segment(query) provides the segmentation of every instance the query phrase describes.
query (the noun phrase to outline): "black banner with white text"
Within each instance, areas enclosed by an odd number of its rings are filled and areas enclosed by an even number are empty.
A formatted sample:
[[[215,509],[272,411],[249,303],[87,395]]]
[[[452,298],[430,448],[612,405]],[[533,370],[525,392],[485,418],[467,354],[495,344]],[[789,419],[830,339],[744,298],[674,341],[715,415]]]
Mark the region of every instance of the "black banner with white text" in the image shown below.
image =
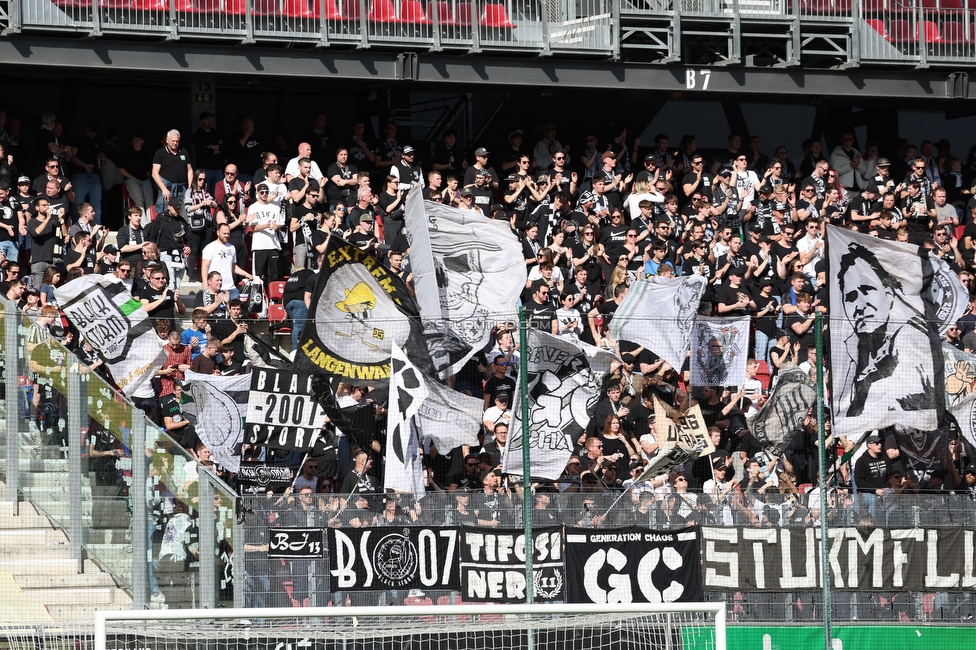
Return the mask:
[[[328,529],[329,563],[332,591],[355,591],[401,589],[433,589],[460,590],[460,585],[457,558],[458,529],[450,527],[391,527],[358,529]]]
[[[829,561],[831,589],[849,591],[971,591],[976,587],[974,572],[974,531],[960,528],[919,528],[907,529],[846,527],[829,529]],[[815,591],[821,589],[820,528],[785,528],[703,527],[702,531],[703,569],[706,591]]]
[[[671,531],[653,531],[636,527],[630,528],[601,530],[570,528],[565,529],[567,594],[569,603],[635,603],[698,602],[703,600],[700,554],[700,538],[698,528],[688,528]]]
[[[526,589],[525,568],[525,533],[520,530],[506,530],[471,528],[460,528],[460,564],[463,602],[524,602]],[[562,601],[564,588],[564,570],[562,552],[562,529],[558,527],[533,529],[533,567],[534,601],[538,603]]]

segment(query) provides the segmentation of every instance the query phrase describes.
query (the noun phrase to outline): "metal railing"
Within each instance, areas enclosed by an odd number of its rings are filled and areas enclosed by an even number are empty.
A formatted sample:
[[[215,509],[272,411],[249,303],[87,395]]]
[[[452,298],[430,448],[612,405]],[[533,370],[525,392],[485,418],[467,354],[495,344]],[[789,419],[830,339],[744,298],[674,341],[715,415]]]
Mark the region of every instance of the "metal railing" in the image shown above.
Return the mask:
[[[408,495],[386,496],[398,500],[396,520],[384,520],[384,495],[374,495],[368,508],[357,508],[348,495],[318,494],[310,501],[282,495],[243,497],[243,536],[256,548],[267,541],[269,520],[277,527],[347,528],[351,527],[458,526],[475,516],[484,526],[491,524],[500,529],[522,529],[521,495],[487,495],[477,492],[463,495],[468,518],[458,514],[458,494],[427,494],[417,508]],[[651,503],[637,494],[597,493],[575,493],[549,494],[533,511],[533,525],[580,527],[602,529],[636,526],[656,530],[678,530],[690,525],[722,526],[724,513],[703,494],[684,495],[680,500],[673,495],[657,494]],[[408,591],[330,591],[329,559],[270,560],[266,551],[245,552],[245,604],[250,607],[318,606],[330,603],[356,605],[402,605]],[[889,593],[865,588],[858,591],[833,591],[833,621],[919,621],[947,623],[969,621],[976,612],[976,598],[965,592]],[[886,497],[879,515],[872,520],[879,526],[898,528],[972,528],[976,523],[976,505],[965,496],[946,493]],[[774,592],[751,591],[729,592],[706,591],[706,600],[726,603],[730,620],[742,623],[752,621],[797,623],[822,620],[822,595],[816,591]],[[730,507],[734,525],[757,528],[800,528],[818,525],[810,516],[819,517],[819,503],[774,493],[759,496],[766,514],[756,515],[757,494]],[[854,494],[830,494],[828,524],[832,528],[865,526],[869,505],[860,503]],[[436,604],[457,604],[462,595],[449,590],[429,589],[424,592]]]
[[[235,541],[235,493],[181,448],[138,409],[53,339],[36,344],[38,329],[10,300],[0,300],[0,343],[3,355],[3,391],[5,453],[0,465],[9,501],[16,502],[21,495],[67,534],[73,560],[77,560],[79,573],[84,572],[86,558],[113,576],[117,584],[131,594],[134,607],[149,605],[154,594],[162,593],[169,607],[212,607],[234,603],[232,558]],[[168,526],[178,527],[185,546],[174,554],[164,553],[162,542]],[[202,504],[212,504],[212,514],[206,515]]]
[[[68,32],[89,35],[143,36],[174,40],[185,38],[243,43],[290,43],[317,46],[377,47],[436,52],[525,52],[540,55],[582,55],[618,57],[628,52],[653,51],[650,60],[662,63],[682,62],[697,45],[706,44],[723,64],[750,62],[747,56],[770,54],[777,65],[854,66],[864,63],[916,66],[951,65],[969,69],[976,59],[975,0],[679,0],[505,0],[501,2],[446,0],[9,0],[0,10],[6,33],[31,32]]]

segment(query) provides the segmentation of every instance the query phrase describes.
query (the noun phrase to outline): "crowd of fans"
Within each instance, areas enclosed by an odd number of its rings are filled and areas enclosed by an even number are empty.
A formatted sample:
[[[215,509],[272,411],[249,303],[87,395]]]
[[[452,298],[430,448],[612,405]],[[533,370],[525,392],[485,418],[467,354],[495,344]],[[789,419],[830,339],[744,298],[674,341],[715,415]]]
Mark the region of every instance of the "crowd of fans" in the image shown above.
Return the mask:
[[[305,324],[320,255],[333,234],[379,257],[410,286],[409,242],[404,231],[404,207],[411,186],[423,185],[423,197],[506,221],[521,241],[528,277],[522,298],[531,327],[614,350],[621,357],[559,481],[537,485],[539,492],[613,493],[629,489],[639,504],[646,494],[677,495],[686,503],[729,504],[708,512],[727,523],[749,498],[773,492],[794,496],[818,484],[816,416],[812,411],[781,458],[770,458],[749,431],[745,417],[761,407],[781,365],[790,360],[816,377],[815,313],[828,313],[824,226],[830,224],[925,246],[951,265],[965,286],[973,285],[976,146],[964,160],[953,155],[948,141],[899,144],[883,154],[871,140],[856,148],[854,132],[844,131],[830,152],[811,139],[793,159],[782,145],[766,153],[759,137],[729,136],[726,148],[700,151],[695,136],[684,135],[676,146],[662,133],[646,148],[624,129],[586,135],[581,146],[563,145],[553,124],[544,125],[537,143],[514,129],[501,151],[460,148],[455,132],[446,131],[427,156],[397,137],[397,124],[387,121],[378,141],[367,138],[365,122],[357,120],[343,137],[334,137],[320,112],[296,149],[261,141],[250,118],[241,118],[233,135],[217,132],[212,114],[204,112],[191,144],[174,129],[155,147],[139,132],[122,148],[89,121],[76,140],[66,140],[55,114],[45,114],[32,151],[0,121],[0,289],[33,319],[29,349],[51,338],[67,345],[111,383],[111,374],[59,314],[55,286],[88,273],[116,275],[153,318],[168,355],[155,380],[132,400],[188,450],[201,449],[191,418],[181,414],[182,384],[186,370],[223,375],[247,372],[248,281],[287,279],[281,304],[293,322],[293,349]],[[690,387],[686,368],[672,368],[650,350],[608,336],[609,324],[632,283],[650,276],[692,275],[709,279],[700,314],[752,317],[751,353],[745,385]],[[908,445],[919,433],[896,427],[873,434],[857,464],[841,457],[853,446],[846,438],[830,439],[830,488],[860,492],[872,518],[883,519],[883,495],[907,492],[963,492],[976,501],[976,465],[953,428],[925,436],[938,444]],[[450,380],[454,388],[484,399],[484,421],[477,445],[448,450],[424,447],[428,491],[505,493],[510,479],[500,471],[520,359],[512,328],[499,325],[491,343]],[[376,419],[369,446],[352,445],[340,431],[333,455],[310,458],[260,449],[241,450],[251,460],[289,459],[295,469],[297,490],[375,493],[382,491],[386,390],[339,384],[339,405],[375,404]],[[679,411],[699,405],[717,451],[664,475],[643,480],[643,468],[659,449],[654,428],[654,395]],[[50,429],[65,404],[43,380],[45,362],[32,359],[33,381],[23,407],[40,429]],[[131,205],[113,238],[103,225],[102,188],[113,180],[124,185]],[[947,335],[947,342],[968,351],[976,350],[976,316],[973,305]],[[179,291],[187,277],[203,285],[191,299]]]

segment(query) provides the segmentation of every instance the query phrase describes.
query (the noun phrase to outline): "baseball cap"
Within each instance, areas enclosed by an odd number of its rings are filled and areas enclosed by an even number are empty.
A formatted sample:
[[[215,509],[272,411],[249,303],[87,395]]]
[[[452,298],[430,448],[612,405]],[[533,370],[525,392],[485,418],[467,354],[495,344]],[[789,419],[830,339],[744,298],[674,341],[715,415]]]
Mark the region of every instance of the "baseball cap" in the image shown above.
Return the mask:
[[[778,340],[779,339],[783,337],[789,336],[789,334],[784,330],[782,329],[778,329],[774,334],[774,338]]]
[[[867,437],[866,442],[867,443],[880,443],[881,441],[881,437],[877,434],[872,434]]]
[[[581,205],[585,203],[591,203],[595,202],[595,196],[592,192],[586,191],[581,194],[578,201],[578,204]]]
[[[976,475],[976,464],[972,463],[971,463],[966,466],[966,467],[964,471],[964,474],[972,474]]]
[[[729,274],[727,275],[735,275],[740,276],[740,277],[744,275],[744,271],[740,268],[736,267],[731,267],[727,273]]]
[[[717,175],[722,177],[731,178],[732,175],[732,171],[727,168],[723,168],[725,169],[720,170]]]
[[[875,163],[877,167],[889,167],[891,163],[890,163],[889,159],[882,157],[878,159],[876,163]]]
[[[260,182],[256,187],[256,191],[262,191],[262,190],[271,192],[270,191],[270,185],[264,182]]]
[[[502,390],[502,391],[497,392],[495,398],[497,399],[501,399],[506,400],[510,399],[510,395],[508,391],[506,391]]]
[[[523,136],[523,132],[521,129],[517,129],[508,134],[508,140],[510,140],[514,138],[515,137],[521,137]]]
[[[115,245],[109,244],[104,247],[103,250],[104,253],[112,255],[118,254],[119,250]]]
[[[24,184],[30,184],[31,182],[30,178],[27,176],[20,176],[17,180],[17,185]]]
[[[769,285],[770,286],[774,286],[774,280],[770,277],[765,277],[759,282],[759,286],[761,287]]]
[[[473,194],[472,190],[469,188],[465,188],[461,190],[460,195],[463,196],[472,196]]]
[[[647,154],[644,158],[644,162],[657,162],[657,157],[653,154]]]
[[[405,145],[402,149],[402,154],[404,155],[413,154],[415,150],[411,145]]]
[[[483,147],[479,147],[474,151],[475,156],[488,156],[490,152],[485,148]]]
[[[178,211],[182,210],[183,206],[183,199],[175,196],[171,196],[168,205],[174,208]]]
[[[360,221],[370,222],[374,221],[374,218],[372,214],[367,212],[367,213],[362,214],[360,217]]]
[[[518,175],[515,174],[511,174],[506,177],[506,181],[509,182],[517,182],[519,179]]]
[[[484,169],[480,169],[476,171],[476,176],[489,177],[490,179],[491,175],[491,174],[488,170]]]
[[[767,184],[762,184],[758,189],[759,193],[764,194],[771,194],[773,191],[773,187]]]

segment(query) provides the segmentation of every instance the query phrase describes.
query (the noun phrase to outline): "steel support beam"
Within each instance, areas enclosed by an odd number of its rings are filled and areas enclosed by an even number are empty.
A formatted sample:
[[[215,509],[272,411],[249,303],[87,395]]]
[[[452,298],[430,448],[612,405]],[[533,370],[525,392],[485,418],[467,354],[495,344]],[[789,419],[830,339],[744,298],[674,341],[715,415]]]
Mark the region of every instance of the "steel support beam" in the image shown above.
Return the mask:
[[[683,93],[688,98],[701,94],[763,95],[767,94],[836,97],[856,101],[874,98],[945,101],[970,98],[968,84],[958,84],[951,73],[934,71],[759,69],[677,65],[663,66],[605,61],[503,58],[418,54],[412,83],[493,85],[533,88],[575,88]],[[398,53],[372,50],[340,51],[219,47],[186,43],[80,41],[63,39],[14,37],[0,41],[0,62],[10,74],[19,66],[49,68],[53,71],[85,70],[90,74],[150,72],[156,75],[180,73],[213,75],[225,78],[244,76],[250,79],[267,77],[279,83],[285,79],[317,79],[323,82],[353,81],[368,84],[397,82],[403,79],[402,59]]]

